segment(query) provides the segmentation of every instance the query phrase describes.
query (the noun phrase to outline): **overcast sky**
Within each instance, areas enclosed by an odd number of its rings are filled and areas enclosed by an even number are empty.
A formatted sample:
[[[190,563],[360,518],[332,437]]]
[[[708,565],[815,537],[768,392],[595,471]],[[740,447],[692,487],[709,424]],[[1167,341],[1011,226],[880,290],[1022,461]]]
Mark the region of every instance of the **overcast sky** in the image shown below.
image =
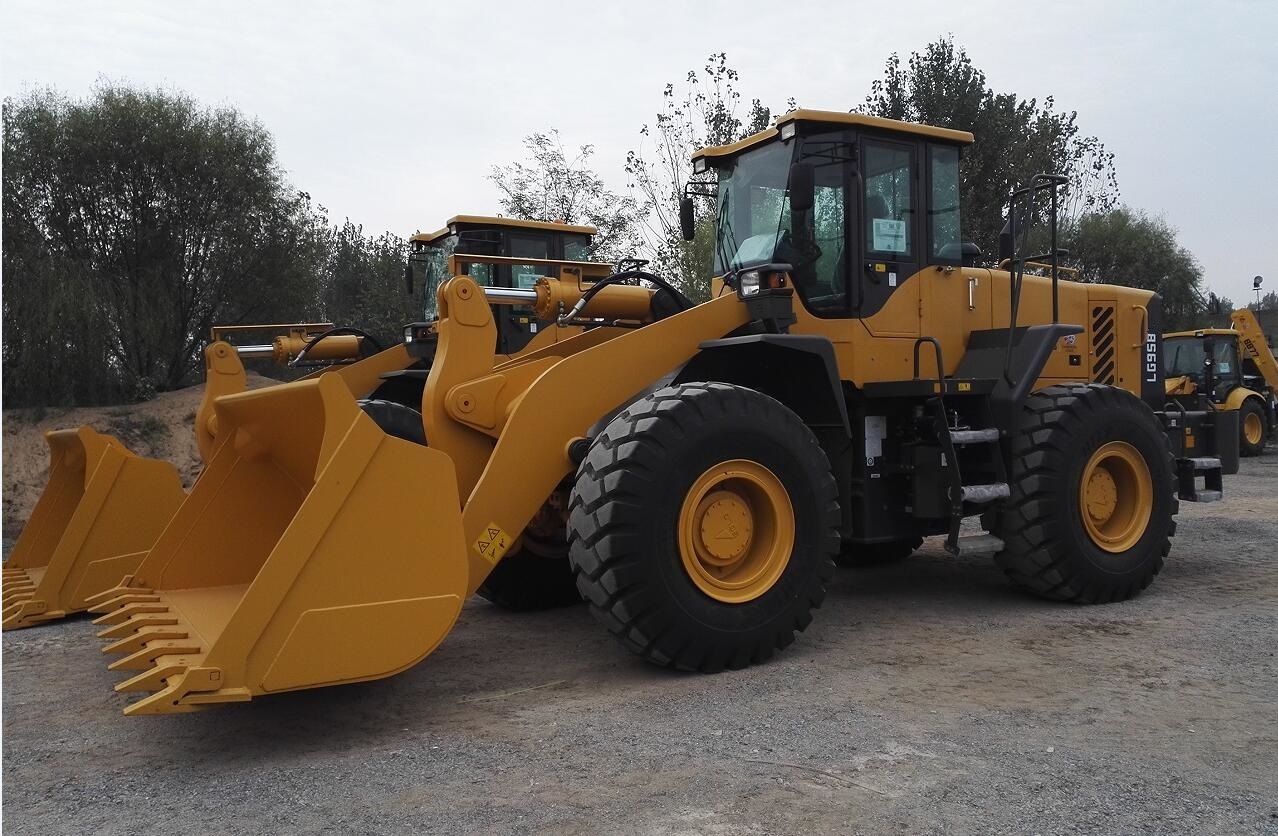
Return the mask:
[[[720,50],[740,72],[742,93],[777,108],[791,95],[808,108],[846,110],[860,103],[893,50],[904,55],[950,33],[997,89],[1040,98],[1053,94],[1061,109],[1078,111],[1082,132],[1099,136],[1114,153],[1124,203],[1165,216],[1202,263],[1210,288],[1239,302],[1250,300],[1252,275],[1265,275],[1267,289],[1278,289],[1278,115],[1278,1],[1189,3],[1121,0],[916,2],[627,2],[483,2],[443,4],[417,0],[372,3],[113,0],[0,0],[0,86],[6,96],[48,84],[78,97],[100,78],[181,89],[210,104],[231,104],[261,120],[277,139],[279,160],[297,186],[310,192],[338,220],[346,216],[373,232],[431,230],[455,213],[494,214],[498,207],[490,166],[521,158],[523,135],[556,126],[568,144],[595,144],[597,168],[616,190],[625,189],[622,161],[661,104],[661,89]]]

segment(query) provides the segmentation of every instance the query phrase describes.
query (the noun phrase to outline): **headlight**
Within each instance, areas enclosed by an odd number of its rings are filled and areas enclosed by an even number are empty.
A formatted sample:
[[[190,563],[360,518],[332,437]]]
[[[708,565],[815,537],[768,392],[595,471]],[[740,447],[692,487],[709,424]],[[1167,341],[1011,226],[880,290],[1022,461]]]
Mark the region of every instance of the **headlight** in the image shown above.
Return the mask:
[[[761,275],[758,270],[739,273],[737,280],[738,294],[743,297],[755,295],[760,291],[761,285]]]
[[[410,343],[414,341],[415,333],[415,329],[413,325],[408,325],[404,327],[403,334],[403,341],[406,343]]]

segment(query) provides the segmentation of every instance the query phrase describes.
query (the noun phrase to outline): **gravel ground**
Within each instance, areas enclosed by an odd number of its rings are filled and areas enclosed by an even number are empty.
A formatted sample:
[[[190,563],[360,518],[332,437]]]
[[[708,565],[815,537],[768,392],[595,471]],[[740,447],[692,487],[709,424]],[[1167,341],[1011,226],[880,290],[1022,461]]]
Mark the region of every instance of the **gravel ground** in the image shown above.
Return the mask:
[[[3,823],[10,834],[83,832],[250,833],[270,831],[397,833],[409,830],[586,833],[1278,833],[1278,546],[1278,455],[1269,454],[1228,481],[1225,503],[1182,506],[1180,531],[1165,571],[1138,601],[1092,608],[1045,603],[1017,593],[987,560],[947,558],[935,539],[904,564],[840,573],[813,625],[786,653],[755,669],[710,676],[679,675],[646,666],[628,656],[581,608],[534,615],[508,614],[476,599],[442,648],[411,672],[380,682],[278,696],[190,715],[127,719],[87,618],[3,635]]]

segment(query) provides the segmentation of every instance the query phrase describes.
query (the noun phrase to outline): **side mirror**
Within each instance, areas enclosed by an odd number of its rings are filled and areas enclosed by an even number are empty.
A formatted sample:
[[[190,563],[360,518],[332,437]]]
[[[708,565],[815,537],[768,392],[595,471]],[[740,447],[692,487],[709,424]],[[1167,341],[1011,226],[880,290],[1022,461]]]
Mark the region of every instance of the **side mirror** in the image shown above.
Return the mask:
[[[1010,219],[1003,227],[999,234],[998,249],[998,260],[999,264],[1012,258],[1014,253],[1014,249],[1010,221]]]
[[[414,292],[414,272],[411,262],[405,264],[404,273],[404,280],[407,294],[411,296]]]
[[[1208,302],[1208,312],[1212,315],[1217,316],[1221,314],[1221,308],[1222,308],[1220,300],[1214,292],[1209,293]]]
[[[789,176],[789,194],[791,212],[806,212],[813,208],[815,197],[814,168],[810,163],[796,162],[790,167]]]
[[[692,198],[685,194],[680,200],[679,205],[679,216],[681,232],[682,236],[685,241],[692,241],[695,237],[695,225],[694,206]]]

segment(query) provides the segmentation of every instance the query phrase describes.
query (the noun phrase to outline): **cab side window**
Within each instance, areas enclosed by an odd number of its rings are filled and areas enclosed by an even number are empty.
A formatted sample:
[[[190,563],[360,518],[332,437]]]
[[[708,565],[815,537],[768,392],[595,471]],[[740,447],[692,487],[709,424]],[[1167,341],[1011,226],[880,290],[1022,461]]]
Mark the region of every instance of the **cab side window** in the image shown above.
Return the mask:
[[[864,232],[867,252],[883,256],[887,261],[911,257],[914,253],[913,235],[915,212],[912,197],[912,188],[915,178],[914,154],[910,148],[868,141],[865,145],[864,162],[865,202],[864,211]]]
[[[793,277],[809,309],[828,315],[838,315],[846,312],[848,304],[848,290],[845,245],[847,238],[845,171],[838,158],[844,144],[844,140],[828,141],[816,137],[805,140],[801,159],[814,164],[814,190],[812,210],[792,213],[787,201],[781,222],[784,233],[781,248],[794,269]]]
[[[933,145],[928,150],[930,193],[930,203],[928,210],[930,225],[930,254],[934,260],[960,262],[962,256],[960,226],[959,197],[959,152],[957,148]]]

